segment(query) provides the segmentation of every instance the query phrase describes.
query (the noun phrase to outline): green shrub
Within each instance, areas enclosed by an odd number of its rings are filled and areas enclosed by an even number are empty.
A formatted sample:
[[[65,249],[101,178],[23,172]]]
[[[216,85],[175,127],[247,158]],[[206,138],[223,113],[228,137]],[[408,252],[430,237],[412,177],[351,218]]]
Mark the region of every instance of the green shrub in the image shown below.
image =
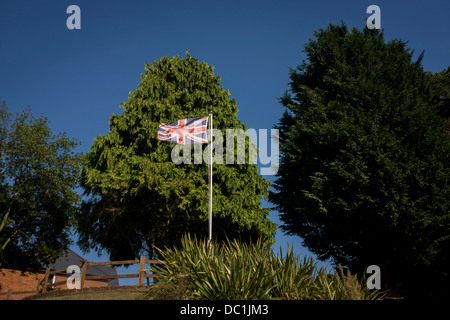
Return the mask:
[[[227,241],[223,244],[213,243],[209,245],[207,241],[201,241],[188,235],[181,240],[181,250],[177,248],[158,250],[165,264],[153,267],[152,271],[169,282],[177,283],[186,278],[193,287],[193,294],[197,297],[203,299],[259,299],[266,298],[273,286],[270,262],[272,252],[270,248],[259,241],[254,244],[247,244],[236,241]]]
[[[190,283],[186,279],[182,279],[179,281],[167,281],[163,279],[151,286],[148,292],[144,295],[144,299],[151,300],[186,300],[194,298],[192,295],[192,289]]]
[[[328,274],[325,270],[321,270],[318,274],[316,279],[317,287],[317,299],[324,300],[372,300],[383,299],[386,293],[378,290],[372,290],[368,289],[365,283],[365,277],[360,282],[356,275],[352,275],[348,269],[345,273],[342,267],[338,267],[333,275]]]
[[[222,243],[209,243],[186,235],[182,239],[180,248],[157,249],[164,263],[160,265],[154,265],[151,270],[161,277],[163,283],[157,291],[149,292],[149,297],[156,299],[164,299],[168,297],[172,299],[184,298],[237,300],[246,299],[312,299],[325,300],[348,299],[370,299],[379,298],[379,293],[371,292],[363,285],[349,271],[345,274],[342,269],[333,275],[328,273],[325,269],[318,267],[314,259],[305,257],[302,261],[289,247],[284,257],[281,249],[278,257],[271,248],[260,241],[248,244],[233,240],[228,240]]]
[[[288,247],[285,257],[280,247],[280,256],[272,254],[271,264],[274,287],[271,293],[272,297],[288,299],[315,299],[315,293],[314,274],[317,269],[317,264],[313,258],[309,257],[305,257],[301,263],[299,256],[295,254],[293,250]]]

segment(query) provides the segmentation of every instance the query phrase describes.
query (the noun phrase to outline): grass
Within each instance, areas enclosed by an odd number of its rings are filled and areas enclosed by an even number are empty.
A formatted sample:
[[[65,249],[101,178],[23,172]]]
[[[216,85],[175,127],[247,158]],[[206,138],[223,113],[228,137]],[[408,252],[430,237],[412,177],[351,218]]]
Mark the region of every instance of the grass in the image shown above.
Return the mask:
[[[135,292],[113,291],[109,291],[107,292],[100,292],[84,293],[70,294],[58,296],[49,296],[40,298],[35,300],[142,300],[145,293],[141,292]]]
[[[27,298],[27,300],[140,300],[145,299],[145,296],[149,289],[148,286],[141,287],[133,286],[115,286],[113,287],[100,287],[86,288],[82,290],[57,290],[51,291]]]

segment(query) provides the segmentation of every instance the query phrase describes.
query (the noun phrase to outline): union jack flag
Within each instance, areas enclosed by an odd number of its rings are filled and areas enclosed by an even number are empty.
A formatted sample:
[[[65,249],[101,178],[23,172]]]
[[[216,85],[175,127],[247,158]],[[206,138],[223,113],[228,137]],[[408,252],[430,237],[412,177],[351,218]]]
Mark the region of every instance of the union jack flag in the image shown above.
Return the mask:
[[[208,143],[206,132],[207,127],[207,123],[209,116],[204,117],[183,119],[178,120],[170,124],[160,123],[158,131],[158,139],[165,141],[173,142],[179,144],[187,144]]]

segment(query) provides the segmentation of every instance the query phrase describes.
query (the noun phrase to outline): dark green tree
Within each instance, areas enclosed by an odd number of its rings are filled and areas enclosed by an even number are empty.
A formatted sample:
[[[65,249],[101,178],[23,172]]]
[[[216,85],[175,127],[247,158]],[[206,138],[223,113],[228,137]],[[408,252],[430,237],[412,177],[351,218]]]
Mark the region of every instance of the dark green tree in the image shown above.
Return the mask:
[[[79,175],[81,156],[73,151],[78,145],[76,140],[68,138],[65,133],[56,135],[52,133],[48,125],[48,120],[44,117],[35,118],[28,109],[16,114],[9,113],[3,101],[0,105],[0,265],[15,267],[35,267],[52,262],[65,250],[70,243],[70,233],[73,226],[75,214],[79,204],[79,196],[75,191]]]
[[[431,83],[432,83],[435,100],[435,104],[436,110],[438,114],[442,119],[445,125],[444,129],[450,136],[450,66],[448,68],[436,73],[429,73],[431,77]]]
[[[246,126],[237,119],[237,108],[235,100],[229,98],[229,92],[220,86],[220,77],[214,75],[213,67],[188,55],[185,59],[162,57],[151,65],[147,63],[137,90],[130,93],[128,101],[120,105],[125,110],[122,115],[113,114],[109,119],[110,131],[105,135],[96,137],[90,151],[86,156],[81,181],[87,197],[82,206],[82,213],[79,218],[80,245],[83,249],[107,250],[112,260],[135,257],[143,253],[154,256],[154,245],[161,248],[179,243],[182,234],[187,232],[208,237],[208,166],[200,158],[200,163],[194,159],[195,150],[203,152],[206,144],[192,145],[191,163],[176,164],[171,160],[172,149],[176,144],[157,140],[158,123],[171,123],[179,119],[207,116],[212,111],[214,115],[214,128],[220,129],[225,138],[225,129],[239,129],[246,130]],[[248,240],[260,237],[272,243],[276,227],[267,217],[269,209],[261,207],[261,196],[267,197],[269,183],[258,174],[256,164],[225,164],[226,151],[223,151],[224,164],[214,164],[213,211],[213,237],[220,239],[224,237]]]
[[[274,191],[269,197],[281,214],[282,228],[286,233],[302,237],[305,245],[322,259],[330,259],[359,273],[364,273],[368,265],[380,265],[383,288],[405,295],[419,295],[436,294],[449,283],[450,203],[450,137],[444,133],[442,122],[434,111],[436,94],[421,64],[422,54],[414,62],[413,53],[401,40],[384,41],[382,31],[350,28],[342,24],[319,29],[304,47],[308,59],[290,72],[290,89],[280,100],[286,110],[279,123],[281,160]]]

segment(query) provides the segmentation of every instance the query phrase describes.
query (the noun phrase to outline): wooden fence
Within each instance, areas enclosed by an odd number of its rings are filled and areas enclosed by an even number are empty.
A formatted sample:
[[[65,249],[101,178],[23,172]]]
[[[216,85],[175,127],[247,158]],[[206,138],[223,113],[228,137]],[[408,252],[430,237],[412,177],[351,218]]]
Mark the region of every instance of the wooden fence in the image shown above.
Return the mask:
[[[144,278],[155,278],[159,276],[145,273],[145,264],[161,264],[165,262],[157,260],[146,260],[145,256],[141,256],[139,260],[128,260],[104,262],[90,262],[85,259],[80,265],[76,265],[80,268],[80,289],[83,289],[86,280],[102,280],[122,278],[138,278],[138,286],[142,286],[144,283]],[[35,294],[47,292],[47,288],[65,284],[67,283],[67,279],[56,283],[48,283],[50,276],[63,273],[68,276],[71,274],[66,274],[67,268],[55,270],[51,270],[47,268],[43,277],[37,284],[36,290],[28,291],[16,291],[8,290],[8,292],[1,292],[0,296],[6,295],[7,296],[22,294]],[[127,264],[136,264],[139,263],[139,272],[135,274],[107,275],[86,275],[87,267],[92,266],[109,266]]]
[[[144,282],[144,278],[152,277],[153,278],[158,277],[157,275],[145,273],[145,264],[161,264],[164,262],[157,260],[146,260],[146,256],[141,256],[139,260],[125,260],[121,261],[99,262],[90,262],[85,259],[81,265],[77,265],[80,269],[80,289],[83,289],[86,280],[103,280],[107,279],[128,278],[138,278],[138,286],[142,286]],[[135,274],[107,275],[86,275],[87,267],[94,266],[109,266],[127,264],[136,264],[139,263],[139,272]],[[45,293],[48,286],[56,286],[66,284],[67,280],[62,281],[55,283],[48,283],[49,277],[52,275],[63,272],[66,272],[67,268],[55,270],[51,271],[48,267],[42,280],[38,282],[36,290],[37,293]]]

